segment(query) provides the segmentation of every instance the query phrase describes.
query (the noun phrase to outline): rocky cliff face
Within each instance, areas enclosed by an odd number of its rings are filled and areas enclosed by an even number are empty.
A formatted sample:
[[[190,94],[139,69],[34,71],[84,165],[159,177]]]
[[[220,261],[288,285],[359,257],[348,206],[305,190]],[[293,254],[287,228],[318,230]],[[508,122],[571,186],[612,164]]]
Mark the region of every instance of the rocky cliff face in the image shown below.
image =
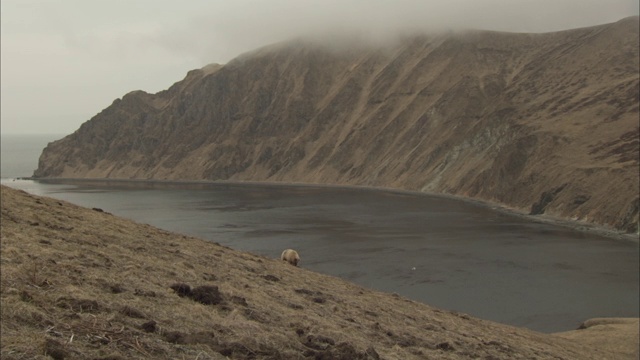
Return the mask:
[[[638,16],[607,25],[546,34],[519,34],[477,31],[410,37],[380,48],[358,45],[333,48],[313,41],[296,41],[267,47],[238,57],[225,66],[213,65],[190,72],[184,80],[159,93],[132,92],[119,99],[68,136],[46,147],[34,177],[79,177],[106,178],[242,180],[364,185],[453,194],[497,203],[532,214],[547,214],[607,226],[629,232],[638,232],[639,184],[639,51]]]

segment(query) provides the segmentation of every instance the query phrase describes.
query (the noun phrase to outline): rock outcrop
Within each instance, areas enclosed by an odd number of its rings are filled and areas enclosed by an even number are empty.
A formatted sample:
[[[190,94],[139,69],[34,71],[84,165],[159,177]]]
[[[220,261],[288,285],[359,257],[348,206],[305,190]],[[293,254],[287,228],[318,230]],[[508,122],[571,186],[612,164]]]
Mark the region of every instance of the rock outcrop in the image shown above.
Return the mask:
[[[612,24],[544,34],[524,34],[478,31],[412,36],[378,48],[357,43],[333,47],[320,42],[299,40],[270,46],[242,55],[224,66],[214,65],[189,72],[185,79],[157,94],[134,91],[117,100],[70,135],[51,144],[43,151],[35,177],[241,180],[363,185],[451,194],[496,203],[523,212],[571,219],[628,232],[638,232],[639,184],[639,23],[637,15]]]

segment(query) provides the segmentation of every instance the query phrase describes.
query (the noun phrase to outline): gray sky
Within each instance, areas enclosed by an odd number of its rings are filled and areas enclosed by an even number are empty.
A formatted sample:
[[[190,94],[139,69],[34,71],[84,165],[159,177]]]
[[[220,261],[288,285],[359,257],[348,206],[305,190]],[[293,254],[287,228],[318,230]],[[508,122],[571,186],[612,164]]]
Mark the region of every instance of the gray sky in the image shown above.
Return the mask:
[[[477,28],[521,32],[545,32],[608,23],[639,13],[639,0],[325,0],[173,0],[1,0],[1,17],[1,130],[3,134],[51,133],[68,134],[120,97],[134,89],[155,93],[182,79],[188,71],[212,63],[225,63],[242,53],[264,45],[308,34],[357,31],[377,38],[401,30],[456,28]]]

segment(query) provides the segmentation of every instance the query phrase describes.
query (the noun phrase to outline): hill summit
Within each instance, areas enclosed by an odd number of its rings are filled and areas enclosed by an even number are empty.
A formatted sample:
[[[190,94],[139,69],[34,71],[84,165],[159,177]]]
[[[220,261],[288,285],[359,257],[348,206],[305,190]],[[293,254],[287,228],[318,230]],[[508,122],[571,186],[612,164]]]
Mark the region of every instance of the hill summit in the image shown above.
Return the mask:
[[[225,65],[213,64],[192,72],[168,89],[152,95],[138,90],[118,99],[67,137],[52,143],[44,150],[34,177],[56,177],[293,182],[374,186],[450,194],[494,203],[533,215],[549,215],[632,233],[638,231],[639,189],[639,23],[637,15],[611,24],[543,34],[531,34],[473,31],[411,36],[380,46],[299,40],[269,46],[244,54]]]

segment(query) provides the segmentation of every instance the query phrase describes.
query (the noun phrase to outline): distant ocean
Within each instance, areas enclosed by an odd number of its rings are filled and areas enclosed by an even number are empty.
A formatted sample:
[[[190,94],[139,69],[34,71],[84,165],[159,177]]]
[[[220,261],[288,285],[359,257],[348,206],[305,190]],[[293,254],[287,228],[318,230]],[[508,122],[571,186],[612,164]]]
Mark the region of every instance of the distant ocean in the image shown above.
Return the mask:
[[[45,134],[29,135],[1,134],[0,141],[0,158],[1,162],[0,173],[2,179],[11,179],[21,177],[28,177],[32,176],[38,165],[38,161],[43,149],[51,142],[62,138],[66,135],[60,134]]]

